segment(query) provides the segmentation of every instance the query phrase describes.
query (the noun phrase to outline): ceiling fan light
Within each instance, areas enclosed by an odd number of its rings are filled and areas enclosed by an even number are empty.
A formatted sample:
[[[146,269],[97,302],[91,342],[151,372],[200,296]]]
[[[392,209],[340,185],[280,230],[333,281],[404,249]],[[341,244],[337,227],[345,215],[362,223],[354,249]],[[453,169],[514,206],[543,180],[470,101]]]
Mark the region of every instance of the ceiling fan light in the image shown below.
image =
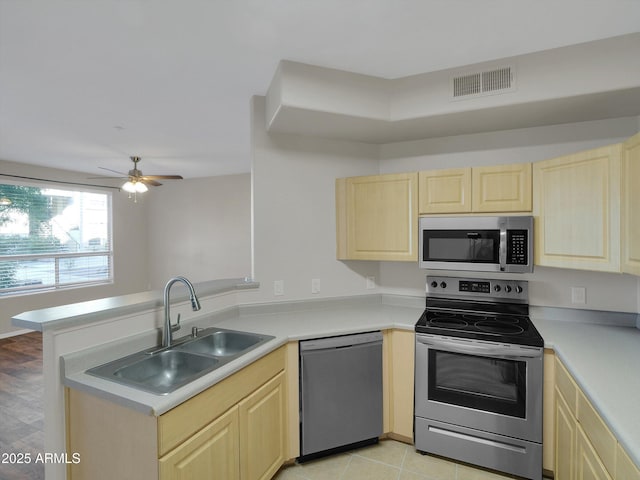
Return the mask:
[[[132,193],[136,192],[136,187],[135,183],[131,182],[132,181],[128,181],[121,186],[122,190],[126,191],[127,192]]]
[[[141,182],[137,182],[134,184],[135,192],[140,193],[144,193],[148,191],[148,187],[143,183]]]

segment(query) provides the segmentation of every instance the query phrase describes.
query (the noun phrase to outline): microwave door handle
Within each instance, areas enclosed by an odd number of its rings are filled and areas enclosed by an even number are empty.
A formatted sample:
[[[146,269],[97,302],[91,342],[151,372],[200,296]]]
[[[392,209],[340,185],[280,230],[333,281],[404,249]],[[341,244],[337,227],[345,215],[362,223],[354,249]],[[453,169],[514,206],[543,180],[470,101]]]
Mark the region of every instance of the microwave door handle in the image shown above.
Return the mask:
[[[496,345],[476,344],[462,344],[458,342],[441,339],[437,339],[417,337],[418,342],[425,345],[430,346],[454,353],[468,354],[486,356],[497,356],[516,359],[521,358],[533,358],[541,356],[541,349],[535,348],[535,349],[523,347],[513,347]]]
[[[500,232],[499,255],[499,265],[500,271],[506,271],[507,253],[507,232],[506,225],[502,224],[500,227]]]

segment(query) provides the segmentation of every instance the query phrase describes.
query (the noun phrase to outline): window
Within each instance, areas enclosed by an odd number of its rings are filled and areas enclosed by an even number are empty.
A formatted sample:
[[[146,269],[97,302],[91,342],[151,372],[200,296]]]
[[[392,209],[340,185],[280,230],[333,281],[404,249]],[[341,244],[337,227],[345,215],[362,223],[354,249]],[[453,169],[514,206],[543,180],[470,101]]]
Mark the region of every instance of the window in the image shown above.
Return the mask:
[[[111,194],[15,184],[0,184],[0,296],[112,282],[113,254],[111,236]]]

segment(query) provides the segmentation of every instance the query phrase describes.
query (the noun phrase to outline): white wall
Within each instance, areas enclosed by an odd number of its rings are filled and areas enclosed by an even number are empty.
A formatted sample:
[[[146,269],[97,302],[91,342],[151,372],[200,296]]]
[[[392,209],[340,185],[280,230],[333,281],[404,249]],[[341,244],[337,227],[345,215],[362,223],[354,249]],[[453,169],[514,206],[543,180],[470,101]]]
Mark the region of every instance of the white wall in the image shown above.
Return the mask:
[[[640,117],[535,128],[380,145],[373,145],[293,135],[267,134],[265,130],[264,97],[255,97],[252,103],[253,178],[248,174],[168,182],[133,201],[123,192],[113,192],[115,284],[0,299],[0,337],[15,331],[10,321],[11,316],[29,310],[159,288],[173,275],[182,274],[196,282],[213,278],[252,276],[263,284],[260,290],[251,301],[276,301],[385,292],[422,296],[424,291],[424,272],[411,263],[391,262],[343,262],[335,260],[335,179],[341,177],[468,165],[485,165],[538,160],[618,141],[640,131]],[[531,303],[537,305],[570,306],[570,286],[587,287],[587,308],[640,312],[640,281],[632,276],[542,268],[537,268],[535,273],[527,276],[531,283]],[[83,174],[0,161],[1,173],[82,182],[88,181]],[[273,280],[284,280],[284,296],[273,296]],[[379,287],[375,290],[366,290],[365,276],[375,276]],[[320,278],[321,293],[311,295],[311,278]],[[254,245],[254,264],[251,272],[251,240]],[[253,241],[251,237],[251,217],[253,221]]]
[[[380,173],[388,173],[433,169],[536,161],[619,142],[633,135],[639,130],[637,117],[625,118],[513,130],[407,142],[382,145],[380,149]],[[636,278],[628,275],[600,273],[538,267],[533,274],[521,277],[530,281],[530,304],[538,305],[609,310],[632,312],[638,311],[638,290]],[[402,294],[423,294],[425,271],[412,264],[381,262],[380,271],[381,285],[384,290]],[[571,286],[587,287],[587,303],[583,305],[571,305]]]
[[[114,265],[114,284],[63,290],[11,297],[0,297],[0,338],[18,331],[11,323],[11,317],[22,312],[54,306],[147,290],[147,255],[141,254],[147,244],[147,207],[145,198],[139,198],[138,204],[128,199],[125,193],[112,189]],[[98,183],[94,180],[88,180],[87,175],[74,172],[0,161],[0,171],[4,174],[83,183]],[[0,182],[11,179],[5,177],[0,177]]]
[[[293,135],[265,133],[264,98],[255,97],[252,105],[254,249],[255,278],[262,283],[259,301],[270,301],[315,298],[310,292],[311,278],[321,278],[321,292],[317,297],[372,293],[365,289],[365,275],[375,275],[379,286],[375,291],[405,295],[424,296],[425,272],[412,262],[340,262],[335,259],[335,213],[334,180],[339,177],[466,166],[536,161],[620,141],[638,132],[638,117],[625,118],[388,144],[378,146]],[[638,281],[634,276],[537,267],[534,273],[520,277],[530,281],[530,303],[536,305],[634,312],[639,310]],[[571,305],[571,286],[586,287],[586,305]],[[273,280],[283,280],[285,296],[276,297],[273,293]]]
[[[335,221],[335,179],[339,177],[373,174],[378,173],[377,146],[292,135],[267,135],[265,128],[265,97],[254,97],[252,101],[252,136],[253,158],[252,166],[254,276],[262,284],[255,301],[275,301],[372,293],[365,289],[367,275],[377,276],[379,262],[340,262],[336,260]],[[274,296],[273,284],[275,280],[284,280],[284,296]],[[311,278],[320,278],[321,289],[319,294],[311,295]]]
[[[251,275],[251,174],[242,174],[164,182],[161,187],[151,189],[147,208],[148,212],[149,244],[140,250],[140,254],[148,256],[150,290],[163,288],[168,279],[177,275],[183,275],[195,282],[221,278],[239,278]]]
[[[640,117],[629,117],[605,120],[519,129],[385,144],[380,146],[380,173],[390,173],[428,169],[453,168],[464,166],[496,165],[504,163],[532,162],[619,142],[631,136],[639,131]]]

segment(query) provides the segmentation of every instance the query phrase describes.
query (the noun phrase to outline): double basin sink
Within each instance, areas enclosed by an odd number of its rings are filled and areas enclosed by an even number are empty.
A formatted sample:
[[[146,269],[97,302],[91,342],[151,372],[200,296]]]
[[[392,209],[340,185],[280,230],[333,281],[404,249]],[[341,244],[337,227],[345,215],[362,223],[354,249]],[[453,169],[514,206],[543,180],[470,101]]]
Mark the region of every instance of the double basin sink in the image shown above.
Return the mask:
[[[206,329],[198,330],[198,335],[185,337],[174,341],[174,345],[169,348],[151,348],[87,370],[87,373],[98,377],[160,395],[167,394],[216,369],[243,355],[274,338],[270,336],[213,327]]]

